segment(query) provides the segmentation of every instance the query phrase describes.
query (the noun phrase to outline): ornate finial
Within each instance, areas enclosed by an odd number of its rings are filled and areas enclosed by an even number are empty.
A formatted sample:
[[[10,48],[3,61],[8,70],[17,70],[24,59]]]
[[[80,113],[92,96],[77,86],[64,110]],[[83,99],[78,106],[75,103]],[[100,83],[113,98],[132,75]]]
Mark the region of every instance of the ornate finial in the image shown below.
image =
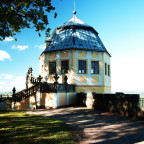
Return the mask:
[[[54,77],[56,85],[57,83],[58,85],[58,81],[59,77],[57,73],[56,73]]]
[[[65,75],[64,79],[64,83],[67,84],[68,77]]]
[[[76,11],[74,9],[73,14],[76,15]]]
[[[29,75],[30,73],[31,75],[33,70],[31,66],[28,71]]]
[[[39,77],[37,77],[38,82],[41,82],[42,78],[40,74]]]

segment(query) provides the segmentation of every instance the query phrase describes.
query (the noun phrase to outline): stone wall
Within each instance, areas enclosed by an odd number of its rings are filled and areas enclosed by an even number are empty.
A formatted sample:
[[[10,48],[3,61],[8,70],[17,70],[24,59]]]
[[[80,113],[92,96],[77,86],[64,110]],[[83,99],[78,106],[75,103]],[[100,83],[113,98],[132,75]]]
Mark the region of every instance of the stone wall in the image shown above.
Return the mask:
[[[139,106],[139,95],[137,94],[126,94],[122,93],[110,94],[105,94],[87,93],[78,93],[77,96],[77,105],[82,106],[86,106],[91,109],[100,110],[108,111],[112,113],[117,113],[123,116],[138,117],[144,117],[144,115],[140,107]]]

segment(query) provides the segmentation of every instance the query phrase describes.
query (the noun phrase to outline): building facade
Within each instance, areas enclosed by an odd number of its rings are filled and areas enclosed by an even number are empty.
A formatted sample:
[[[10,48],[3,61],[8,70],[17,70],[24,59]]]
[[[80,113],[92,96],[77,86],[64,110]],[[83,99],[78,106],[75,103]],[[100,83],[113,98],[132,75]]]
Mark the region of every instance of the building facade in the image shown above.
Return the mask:
[[[98,35],[98,32],[92,27],[83,22],[77,18],[75,14],[69,21],[68,21],[62,25],[56,28],[52,35],[52,38],[46,39],[46,48],[40,56],[40,71],[44,81],[50,83],[54,83],[54,76],[56,72],[60,77],[58,81],[60,83],[64,83],[64,76],[67,75],[68,79],[68,84],[76,84],[76,93],[83,92],[109,93],[111,93],[111,73],[110,66],[111,68],[110,60],[111,56],[105,47]]]

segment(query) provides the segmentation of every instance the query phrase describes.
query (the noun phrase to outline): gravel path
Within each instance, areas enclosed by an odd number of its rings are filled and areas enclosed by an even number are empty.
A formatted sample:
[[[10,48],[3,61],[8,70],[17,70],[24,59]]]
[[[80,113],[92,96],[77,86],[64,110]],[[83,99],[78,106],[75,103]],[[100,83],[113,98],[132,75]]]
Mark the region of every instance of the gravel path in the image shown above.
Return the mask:
[[[66,108],[58,108],[60,109],[43,110],[29,111],[26,113],[31,114],[40,115],[44,116],[48,116],[54,118],[59,119],[70,125],[74,128],[75,132],[78,132],[80,136],[79,139],[79,144],[92,144],[96,143],[103,144],[144,144],[144,121],[139,121],[131,120],[128,118],[117,116],[113,116],[108,113],[99,112],[99,111],[90,110],[84,107],[70,107]]]

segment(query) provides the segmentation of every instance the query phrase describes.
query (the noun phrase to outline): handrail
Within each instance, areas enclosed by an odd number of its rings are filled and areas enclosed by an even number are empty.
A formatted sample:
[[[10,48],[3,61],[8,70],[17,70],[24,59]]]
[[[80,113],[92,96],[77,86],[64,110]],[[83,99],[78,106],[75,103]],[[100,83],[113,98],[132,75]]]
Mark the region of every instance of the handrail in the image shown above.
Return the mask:
[[[42,82],[40,81],[42,80],[38,78],[40,77],[37,77],[31,76],[30,82],[34,84]]]
[[[12,99],[14,102],[18,102],[30,96],[34,95],[38,90],[41,93],[50,92],[48,93],[53,92],[67,92],[65,93],[70,92],[74,92],[75,90],[75,85],[69,84],[67,83],[67,79],[68,79],[66,75],[64,79],[65,80],[64,84],[60,84],[58,83],[58,79],[59,77],[57,73],[56,73],[54,77],[55,81],[56,82],[52,83],[42,82],[42,78],[39,74],[39,77],[36,77],[32,76],[32,73],[29,73],[33,70],[30,69],[28,72],[28,74],[31,74],[30,77],[30,82],[34,85],[29,88],[27,86],[28,86],[26,81],[26,85],[27,88],[17,93],[15,93],[16,91],[15,86],[12,91],[13,91],[13,95]]]
[[[57,88],[55,84],[42,83],[38,83],[33,86],[29,88],[25,89],[24,89],[21,91],[17,93],[13,94],[13,100],[14,102],[18,102],[32,95],[36,94],[37,91],[44,92],[56,92]]]

